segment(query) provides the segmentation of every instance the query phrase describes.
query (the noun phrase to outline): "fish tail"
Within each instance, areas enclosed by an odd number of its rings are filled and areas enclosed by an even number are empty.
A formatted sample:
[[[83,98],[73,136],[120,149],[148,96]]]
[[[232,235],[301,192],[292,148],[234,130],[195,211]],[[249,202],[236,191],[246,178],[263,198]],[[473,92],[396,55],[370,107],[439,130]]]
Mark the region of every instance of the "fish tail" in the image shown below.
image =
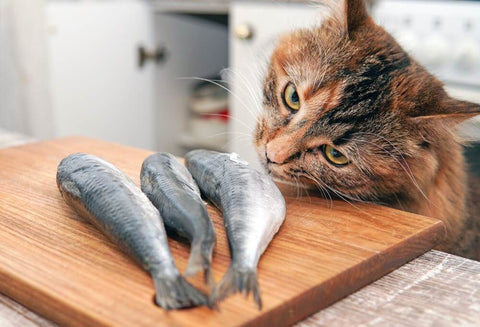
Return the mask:
[[[188,264],[185,272],[185,276],[193,276],[198,272],[202,270],[204,271],[204,281],[210,288],[214,288],[214,282],[212,273],[211,268],[212,255],[213,249],[214,244],[210,242],[194,242],[192,244],[191,251]]]
[[[236,266],[235,264],[231,264],[229,267],[227,272],[212,293],[212,299],[211,301],[215,303],[224,299],[230,295],[239,292],[245,294],[247,297],[251,292],[255,301],[260,311],[262,308],[262,301],[260,296],[260,292],[257,279],[257,273],[256,269],[241,268]]]
[[[183,276],[178,275],[175,277],[153,276],[153,279],[156,291],[155,300],[156,304],[167,310],[185,308],[203,305],[209,305],[208,297],[187,282]]]

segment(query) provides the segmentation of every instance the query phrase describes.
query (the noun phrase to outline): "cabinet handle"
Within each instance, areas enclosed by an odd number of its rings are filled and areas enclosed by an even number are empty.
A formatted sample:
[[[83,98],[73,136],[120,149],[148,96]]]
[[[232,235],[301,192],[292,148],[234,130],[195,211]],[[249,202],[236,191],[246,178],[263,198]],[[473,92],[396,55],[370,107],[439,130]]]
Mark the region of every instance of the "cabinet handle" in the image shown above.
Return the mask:
[[[158,63],[162,62],[166,59],[167,55],[167,51],[165,47],[163,46],[155,48],[157,49],[152,50],[148,50],[143,46],[139,46],[137,51],[138,53],[138,65],[140,68],[144,66],[147,61],[155,61],[153,62]]]
[[[253,36],[253,28],[248,24],[238,24],[234,29],[234,33],[239,39],[246,40],[251,39]]]

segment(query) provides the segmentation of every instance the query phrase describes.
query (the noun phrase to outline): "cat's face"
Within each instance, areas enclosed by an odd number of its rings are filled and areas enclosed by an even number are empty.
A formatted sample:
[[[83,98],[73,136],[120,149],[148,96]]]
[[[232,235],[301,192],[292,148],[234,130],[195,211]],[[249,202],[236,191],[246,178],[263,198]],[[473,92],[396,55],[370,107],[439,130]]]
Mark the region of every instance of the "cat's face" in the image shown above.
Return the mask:
[[[366,13],[362,1],[347,0],[343,18],[336,17],[326,22],[320,28],[297,31],[282,38],[272,56],[264,86],[264,110],[259,120],[255,134],[255,144],[259,156],[269,173],[276,177],[287,181],[314,184],[346,198],[371,200],[392,201],[403,192],[431,181],[439,164],[429,132],[435,134],[438,126],[434,123],[422,121],[423,116],[445,115],[449,109],[441,110],[449,99],[443,90],[441,83],[429,74],[404,52],[388,33],[373,23]],[[464,111],[470,113],[477,108]]]

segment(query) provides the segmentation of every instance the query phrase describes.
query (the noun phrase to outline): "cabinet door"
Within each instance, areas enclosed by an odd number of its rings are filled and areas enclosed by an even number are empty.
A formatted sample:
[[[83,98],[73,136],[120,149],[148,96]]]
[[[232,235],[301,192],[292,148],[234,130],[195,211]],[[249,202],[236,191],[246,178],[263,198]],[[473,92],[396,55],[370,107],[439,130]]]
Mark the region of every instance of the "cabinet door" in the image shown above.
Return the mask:
[[[230,150],[238,153],[253,165],[258,167],[259,163],[253,144],[252,134],[256,124],[256,117],[262,109],[262,85],[269,58],[278,38],[281,34],[294,29],[320,24],[322,19],[321,10],[313,5],[282,3],[268,3],[242,2],[238,1],[231,4],[230,19],[230,59],[232,88],[231,105],[232,116]]]
[[[50,1],[47,2],[48,46],[55,131],[56,136],[80,134],[150,149],[155,148],[154,111],[154,99],[155,65],[151,62],[140,68],[138,64],[138,47],[142,45],[149,49],[154,48],[154,13],[149,3],[141,1],[107,1],[103,2],[83,1]]]
[[[228,60],[228,35],[227,28],[223,25],[191,15],[182,15],[167,13],[156,13],[155,18],[155,27],[157,44],[165,46],[167,53],[165,63],[157,66],[155,90],[156,108],[155,128],[157,135],[157,148],[178,155],[184,155],[180,140],[188,129],[189,109],[189,102],[193,87],[200,79],[217,75],[219,71],[227,66]],[[207,139],[212,135],[206,135]]]

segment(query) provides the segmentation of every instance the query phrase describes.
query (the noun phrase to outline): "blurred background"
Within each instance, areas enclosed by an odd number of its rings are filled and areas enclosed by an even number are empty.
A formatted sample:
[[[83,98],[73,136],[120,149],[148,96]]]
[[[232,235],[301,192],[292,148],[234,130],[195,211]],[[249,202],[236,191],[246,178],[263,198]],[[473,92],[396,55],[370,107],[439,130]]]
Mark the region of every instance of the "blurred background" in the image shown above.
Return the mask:
[[[173,1],[150,0],[0,0],[0,138],[19,136],[36,139],[44,139],[69,135],[83,135],[149,149],[167,151],[180,156],[191,148],[203,147],[225,151],[236,151],[250,161],[256,161],[250,139],[256,115],[261,108],[261,84],[269,55],[279,34],[295,28],[320,24],[324,11],[313,1],[272,1],[181,0]],[[449,93],[456,97],[480,103],[480,1],[440,1],[377,0],[369,2],[376,21],[392,33],[408,51],[446,84]],[[462,130],[467,137],[479,140],[478,119],[467,123]]]

